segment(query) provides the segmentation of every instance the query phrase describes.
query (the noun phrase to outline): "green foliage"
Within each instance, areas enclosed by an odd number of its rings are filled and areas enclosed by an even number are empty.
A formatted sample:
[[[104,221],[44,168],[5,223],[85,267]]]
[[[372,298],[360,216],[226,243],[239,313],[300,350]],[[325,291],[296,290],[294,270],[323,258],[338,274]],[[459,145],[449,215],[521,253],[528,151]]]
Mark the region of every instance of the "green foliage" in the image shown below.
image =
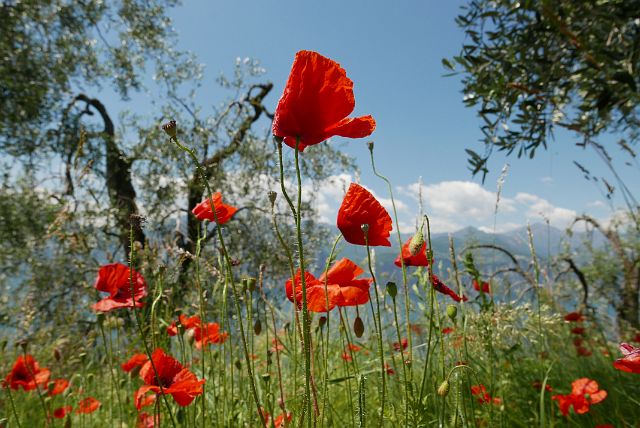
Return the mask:
[[[633,149],[638,140],[640,95],[637,89],[640,83],[638,70],[640,66],[640,26],[636,18],[640,15],[640,2],[623,0],[578,2],[569,0],[552,1],[544,0],[472,0],[455,22],[465,31],[466,39],[460,54],[451,60],[443,60],[443,65],[450,70],[462,72],[466,106],[477,108],[483,123],[481,127],[485,149],[484,155],[467,149],[472,173],[487,173],[487,162],[494,149],[532,158],[541,146],[546,148],[557,127],[577,132],[580,145],[592,144],[597,136],[611,132],[621,132],[619,147],[635,157]]]

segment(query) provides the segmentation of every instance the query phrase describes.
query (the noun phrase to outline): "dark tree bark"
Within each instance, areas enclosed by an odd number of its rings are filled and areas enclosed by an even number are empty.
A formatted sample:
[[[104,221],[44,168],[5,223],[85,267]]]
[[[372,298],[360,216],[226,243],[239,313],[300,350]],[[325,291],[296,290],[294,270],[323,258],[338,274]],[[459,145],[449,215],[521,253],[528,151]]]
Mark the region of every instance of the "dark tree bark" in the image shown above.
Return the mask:
[[[103,137],[105,142],[105,155],[106,161],[105,176],[111,207],[114,209],[120,242],[125,250],[127,256],[130,250],[130,228],[132,216],[138,216],[139,212],[136,202],[136,193],[132,183],[131,170],[132,162],[116,144],[114,125],[104,105],[97,99],[88,97],[84,94],[79,94],[74,101],[82,101],[96,110],[101,117],[104,123]],[[144,247],[146,240],[145,235],[141,227],[134,227],[134,241],[139,241]],[[140,222],[134,222],[134,226],[138,226]]]
[[[243,105],[247,104],[253,109],[252,113],[245,118],[233,135],[229,143],[204,160],[202,164],[207,177],[211,177],[216,168],[220,168],[221,163],[226,159],[235,154],[240,147],[251,127],[263,114],[269,117],[272,117],[267,111],[262,103],[273,87],[271,83],[252,86],[249,91],[249,95]],[[198,225],[199,221],[191,212],[197,204],[201,202],[205,196],[205,186],[200,177],[197,170],[194,170],[188,185],[188,205],[187,234],[186,239],[179,241],[182,249],[194,254],[198,235]],[[186,258],[182,264],[183,272],[189,267],[190,259]],[[251,95],[254,90],[258,90],[255,95]]]

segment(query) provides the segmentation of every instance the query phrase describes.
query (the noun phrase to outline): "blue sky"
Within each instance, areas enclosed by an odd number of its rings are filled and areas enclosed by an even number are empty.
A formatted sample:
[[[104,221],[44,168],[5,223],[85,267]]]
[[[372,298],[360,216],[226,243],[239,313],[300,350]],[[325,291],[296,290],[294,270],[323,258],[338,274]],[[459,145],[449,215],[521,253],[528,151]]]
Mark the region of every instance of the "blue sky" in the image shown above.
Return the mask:
[[[576,147],[572,136],[559,134],[548,151],[540,151],[534,160],[496,155],[490,161],[491,172],[482,188],[479,177],[472,177],[467,167],[465,148],[474,148],[481,153],[479,123],[474,110],[464,108],[459,77],[446,77],[440,59],[458,54],[464,36],[453,21],[464,2],[408,1],[325,1],[321,2],[248,0],[220,1],[190,0],[170,12],[179,38],[179,48],[192,51],[205,66],[205,81],[200,98],[213,106],[223,99],[214,79],[222,72],[229,74],[237,57],[258,59],[266,70],[265,78],[276,85],[266,104],[273,110],[285,84],[295,52],[303,49],[314,50],[339,62],[355,84],[356,109],[354,115],[372,114],[378,123],[372,138],[376,144],[377,167],[397,186],[403,228],[408,229],[417,213],[416,193],[418,178],[422,177],[426,208],[436,231],[451,231],[468,225],[493,229],[496,181],[505,162],[510,162],[497,221],[497,231],[543,220],[542,213],[556,226],[563,228],[574,214],[585,212],[602,219],[610,218],[612,211],[594,185],[584,179],[572,162],[576,160],[601,175],[610,177],[594,154]],[[382,199],[387,197],[384,184],[372,174],[364,140],[338,140],[329,144],[337,144],[356,159],[361,171],[360,181]],[[327,183],[320,199],[321,213],[329,222],[339,203],[341,185]],[[638,169],[631,169],[620,164],[628,184],[638,194]],[[339,179],[353,180],[352,174]]]

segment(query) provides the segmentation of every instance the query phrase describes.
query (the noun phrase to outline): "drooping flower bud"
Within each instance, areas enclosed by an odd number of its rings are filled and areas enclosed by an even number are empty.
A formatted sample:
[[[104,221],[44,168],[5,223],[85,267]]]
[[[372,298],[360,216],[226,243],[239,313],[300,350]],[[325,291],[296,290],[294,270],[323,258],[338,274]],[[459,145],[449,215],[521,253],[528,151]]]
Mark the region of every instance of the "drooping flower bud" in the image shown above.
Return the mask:
[[[177,125],[175,120],[172,120],[162,125],[162,128],[164,131],[170,138],[175,139],[177,136]]]
[[[372,141],[368,141],[367,144],[368,149],[371,153],[373,151],[374,147],[374,142]]]
[[[412,256],[416,256],[420,251],[425,242],[423,233],[422,230],[422,226],[419,230],[412,238],[409,245],[409,249]]]
[[[274,205],[277,198],[277,193],[274,191],[269,191],[268,193],[268,197],[270,202],[272,206]]]
[[[254,334],[256,335],[260,335],[262,328],[260,319],[256,319],[255,323],[254,324]]]
[[[324,325],[325,325],[327,321],[327,317],[326,316],[322,316],[319,318],[318,325],[319,323],[319,328],[322,329]]]
[[[449,382],[446,378],[437,389],[437,394],[442,397],[446,397],[448,395],[450,388],[450,384]]]
[[[353,327],[355,335],[359,338],[363,336],[364,330],[364,324],[361,318],[359,316],[355,319]]]

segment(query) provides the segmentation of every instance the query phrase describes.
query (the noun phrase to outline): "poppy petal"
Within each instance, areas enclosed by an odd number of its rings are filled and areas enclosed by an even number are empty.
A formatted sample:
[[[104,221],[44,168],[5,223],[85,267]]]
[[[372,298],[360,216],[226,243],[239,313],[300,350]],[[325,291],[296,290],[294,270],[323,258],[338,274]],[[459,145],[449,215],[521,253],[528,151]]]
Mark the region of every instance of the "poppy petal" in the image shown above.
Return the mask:
[[[346,195],[339,210],[337,220],[337,226],[347,242],[358,245],[365,245],[365,237],[362,229],[362,225],[367,224],[369,228],[367,233],[367,237],[369,246],[391,246],[389,239],[390,232],[392,229],[392,221],[388,213],[369,191],[363,187],[355,183],[351,183]]]

